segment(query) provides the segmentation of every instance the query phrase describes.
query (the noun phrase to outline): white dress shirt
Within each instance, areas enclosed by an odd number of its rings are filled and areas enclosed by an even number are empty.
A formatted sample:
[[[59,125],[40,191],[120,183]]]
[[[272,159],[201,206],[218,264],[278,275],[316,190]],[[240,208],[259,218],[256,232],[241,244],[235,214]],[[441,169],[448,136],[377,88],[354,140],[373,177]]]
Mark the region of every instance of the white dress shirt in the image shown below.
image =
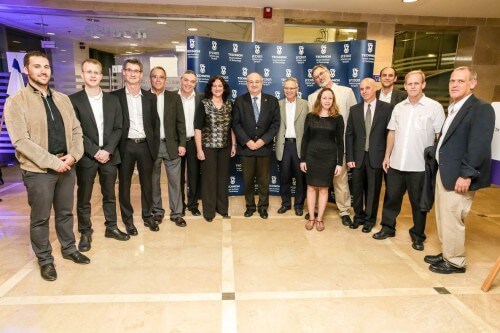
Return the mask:
[[[196,95],[194,91],[192,93],[188,98],[184,98],[182,94],[180,88],[178,92],[178,93],[181,97],[184,111],[186,126],[186,138],[190,138],[194,137],[194,118],[196,106],[195,103],[195,95]]]
[[[296,103],[296,98],[293,102],[289,102],[286,98],[285,104],[286,110],[286,125],[285,138],[296,138],[295,128],[294,123],[295,123]]]
[[[165,139],[164,119],[164,91],[163,91],[158,95],[157,96],[157,111],[159,116],[160,122],[160,139],[163,140]],[[151,90],[152,93],[156,95],[156,93]]]
[[[103,102],[103,96],[102,89],[99,94],[95,96],[90,96],[87,92],[87,97],[88,97],[97,127],[99,139],[99,147],[103,146],[104,125]]]
[[[132,95],[128,90],[126,86],[125,89],[130,122],[130,127],[129,129],[128,138],[136,139],[147,138],[144,130],[143,116],[142,109],[142,90],[139,90],[139,93],[136,95]]]
[[[391,102],[392,94],[393,90],[392,90],[387,94],[384,93],[383,90],[380,90],[379,98],[377,98],[381,101],[383,101],[389,103]]]

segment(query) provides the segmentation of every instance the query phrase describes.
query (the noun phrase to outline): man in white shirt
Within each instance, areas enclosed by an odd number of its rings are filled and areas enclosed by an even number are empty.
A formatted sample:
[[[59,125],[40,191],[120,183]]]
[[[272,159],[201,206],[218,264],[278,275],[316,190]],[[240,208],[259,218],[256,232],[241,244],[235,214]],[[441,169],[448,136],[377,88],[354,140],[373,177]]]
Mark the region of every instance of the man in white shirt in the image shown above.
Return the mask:
[[[325,65],[316,65],[312,70],[312,76],[315,82],[321,88],[308,96],[309,111],[311,111],[321,89],[324,88],[329,88],[333,91],[340,114],[343,116],[345,129],[346,128],[349,115],[350,108],[357,103],[353,90],[351,88],[335,84],[331,79],[330,72]],[[336,204],[344,226],[350,226],[352,221],[349,215],[351,207],[351,197],[348,182],[346,162],[346,159],[344,158],[341,175],[335,176],[333,181]],[[309,219],[308,214],[307,213],[305,219]]]
[[[412,212],[414,226],[409,231],[412,241],[412,247],[416,250],[422,251],[424,249],[426,216],[426,212],[421,211],[420,204],[423,182],[425,174],[424,149],[433,145],[442,127],[445,117],[443,107],[437,102],[425,96],[423,90],[426,84],[425,75],[420,69],[407,73],[404,85],[409,97],[395,106],[388,127],[387,146],[383,166],[384,170],[387,174],[386,185],[386,194],[384,202],[381,225],[382,229],[373,235],[373,239],[384,239],[395,236],[396,224],[396,219],[400,212],[404,193],[408,191]]]
[[[397,80],[397,74],[395,69],[391,67],[385,67],[380,71],[380,75],[381,89],[376,92],[376,98],[380,100],[391,104],[393,107],[407,98],[407,94],[405,92],[398,89],[394,89],[394,85]]]

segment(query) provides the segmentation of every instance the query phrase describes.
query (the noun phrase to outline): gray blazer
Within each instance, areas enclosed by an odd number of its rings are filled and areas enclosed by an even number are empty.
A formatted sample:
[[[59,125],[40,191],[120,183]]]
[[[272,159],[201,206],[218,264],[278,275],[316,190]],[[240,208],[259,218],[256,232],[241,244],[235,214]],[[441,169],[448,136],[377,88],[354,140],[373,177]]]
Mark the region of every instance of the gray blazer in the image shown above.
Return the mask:
[[[296,105],[294,125],[295,125],[296,140],[297,152],[300,157],[302,139],[304,131],[304,127],[305,119],[309,111],[308,108],[308,103],[305,99],[296,98]],[[276,139],[276,157],[278,161],[282,160],[285,142],[286,124],[286,99],[279,100],[279,103],[281,120],[280,125]]]

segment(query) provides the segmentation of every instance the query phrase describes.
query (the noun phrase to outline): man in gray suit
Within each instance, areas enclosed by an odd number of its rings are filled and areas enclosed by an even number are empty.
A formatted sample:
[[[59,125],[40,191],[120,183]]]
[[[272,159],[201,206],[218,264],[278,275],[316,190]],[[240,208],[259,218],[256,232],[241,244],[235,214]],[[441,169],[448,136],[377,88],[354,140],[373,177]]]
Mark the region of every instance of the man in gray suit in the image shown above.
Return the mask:
[[[292,176],[295,177],[296,183],[294,209],[297,216],[303,216],[303,205],[305,197],[305,183],[304,174],[300,169],[300,162],[299,155],[304,128],[305,119],[308,112],[308,108],[307,101],[297,97],[298,89],[298,82],[296,78],[290,77],[285,80],[284,85],[284,92],[286,98],[279,101],[281,123],[276,139],[276,157],[279,162],[280,180],[280,193],[282,200],[282,204],[277,213],[282,214],[291,209],[291,186]]]
[[[153,187],[153,214],[156,221],[161,223],[165,213],[162,204],[160,179],[161,177],[161,163],[165,165],[167,175],[170,213],[170,218],[178,227],[185,227],[186,223],[182,216],[183,205],[182,204],[181,181],[181,156],[185,156],[186,132],[185,121],[183,107],[180,96],[176,93],[165,90],[166,78],[166,71],[161,67],[155,67],[150,71],[151,88],[151,92],[157,96],[157,108],[160,121],[160,141],[159,154],[154,164],[152,177]]]
[[[407,93],[403,91],[398,89],[394,89],[394,85],[397,80],[397,74],[395,69],[391,67],[384,67],[380,72],[380,81],[382,86],[381,89],[376,92],[376,98],[384,102],[390,103],[393,107],[407,98]]]

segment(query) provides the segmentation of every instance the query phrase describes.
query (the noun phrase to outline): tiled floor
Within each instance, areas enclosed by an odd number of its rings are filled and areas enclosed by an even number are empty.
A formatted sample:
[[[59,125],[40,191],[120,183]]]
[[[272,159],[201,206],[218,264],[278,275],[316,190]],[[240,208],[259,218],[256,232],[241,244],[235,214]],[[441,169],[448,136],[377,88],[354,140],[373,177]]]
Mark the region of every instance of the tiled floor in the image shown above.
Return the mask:
[[[398,224],[397,236],[383,241],[373,240],[370,235],[342,226],[333,205],[328,205],[325,232],[305,231],[304,220],[289,211],[283,216],[276,213],[280,203],[279,197],[271,197],[270,219],[264,221],[256,215],[251,218],[243,218],[244,202],[242,197],[231,198],[231,219],[217,217],[212,223],[187,215],[187,228],[179,228],[166,219],[160,226],[160,232],[154,233],[141,226],[139,215],[135,217],[139,235],[124,243],[104,238],[103,215],[96,183],[92,202],[94,231],[92,249],[87,253],[92,261],[90,265],[80,266],[61,258],[59,245],[51,225],[51,237],[59,280],[50,283],[42,280],[29,243],[28,227],[29,213],[24,186],[20,181],[18,167],[3,169],[6,182],[0,189],[0,295],[0,332],[313,332],[500,332],[500,276],[487,294],[479,289],[500,252],[500,188],[491,188],[478,192],[467,224],[468,265],[466,274],[444,276],[431,273],[423,260],[424,255],[439,253],[439,247],[433,214],[429,214],[425,252],[412,250],[408,233],[411,221],[409,205],[406,199]],[[139,185],[135,182],[133,189],[134,206],[140,211]]]

